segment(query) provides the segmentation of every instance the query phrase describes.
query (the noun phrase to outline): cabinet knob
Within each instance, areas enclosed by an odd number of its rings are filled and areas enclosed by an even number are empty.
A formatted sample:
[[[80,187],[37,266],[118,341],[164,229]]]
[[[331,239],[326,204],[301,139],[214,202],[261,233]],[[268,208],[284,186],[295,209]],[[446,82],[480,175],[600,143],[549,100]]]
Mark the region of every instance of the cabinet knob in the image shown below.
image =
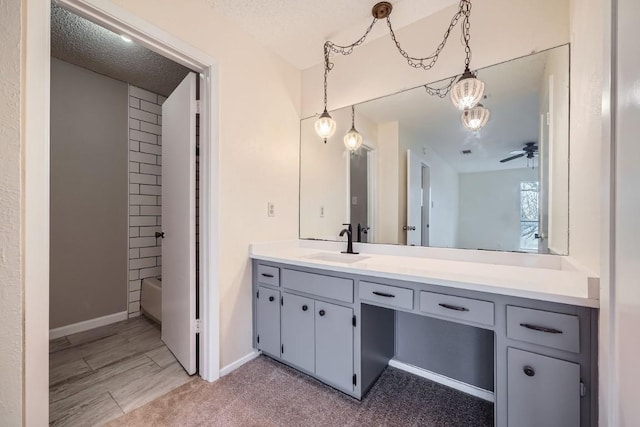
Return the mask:
[[[524,372],[526,376],[533,377],[535,374],[535,370],[530,366],[525,366],[523,369]]]
[[[274,300],[274,296],[270,296],[269,299],[270,302],[273,302]]]
[[[319,313],[320,316],[324,316],[325,314],[325,310],[320,310]]]
[[[303,305],[302,308],[303,311],[307,311],[308,310],[308,306],[307,305]]]

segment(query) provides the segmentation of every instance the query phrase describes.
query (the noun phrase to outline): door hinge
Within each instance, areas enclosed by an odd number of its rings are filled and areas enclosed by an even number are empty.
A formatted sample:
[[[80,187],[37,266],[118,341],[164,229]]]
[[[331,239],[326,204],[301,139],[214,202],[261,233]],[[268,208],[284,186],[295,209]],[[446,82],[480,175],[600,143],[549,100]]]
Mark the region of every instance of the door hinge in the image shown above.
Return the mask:
[[[196,110],[196,114],[200,114],[201,112],[201,102],[200,100],[196,100],[195,103]]]
[[[256,340],[259,345],[260,342],[260,338],[258,334],[257,336],[257,340]]]
[[[284,346],[282,343],[281,348],[281,352],[283,355],[284,351]]]
[[[356,327],[356,317],[354,314],[352,318],[352,323],[353,327]]]
[[[201,332],[201,324],[200,319],[195,319],[194,321],[194,325],[195,333],[197,334]]]
[[[581,380],[580,385],[580,397],[585,397],[587,394],[587,388],[585,384]]]
[[[355,374],[353,374],[352,381],[354,386],[358,385],[357,384],[357,375]]]

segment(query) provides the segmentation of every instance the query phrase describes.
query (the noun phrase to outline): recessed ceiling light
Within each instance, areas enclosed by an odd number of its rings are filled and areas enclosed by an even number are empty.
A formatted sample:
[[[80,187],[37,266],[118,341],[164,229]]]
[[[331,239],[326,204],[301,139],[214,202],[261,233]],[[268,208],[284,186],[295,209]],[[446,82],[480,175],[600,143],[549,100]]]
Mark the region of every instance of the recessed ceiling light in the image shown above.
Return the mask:
[[[121,35],[120,38],[126,42],[131,43],[132,41],[132,39],[125,35]]]

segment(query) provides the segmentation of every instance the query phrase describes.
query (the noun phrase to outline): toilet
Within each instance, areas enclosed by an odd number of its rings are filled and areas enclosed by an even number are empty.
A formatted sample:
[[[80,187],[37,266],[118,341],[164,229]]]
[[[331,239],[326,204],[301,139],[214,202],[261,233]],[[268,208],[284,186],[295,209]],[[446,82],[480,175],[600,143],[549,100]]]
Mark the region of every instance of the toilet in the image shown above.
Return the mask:
[[[143,314],[158,323],[162,323],[162,312],[161,308],[162,294],[162,285],[161,278],[147,278],[142,280],[141,289],[141,310]]]

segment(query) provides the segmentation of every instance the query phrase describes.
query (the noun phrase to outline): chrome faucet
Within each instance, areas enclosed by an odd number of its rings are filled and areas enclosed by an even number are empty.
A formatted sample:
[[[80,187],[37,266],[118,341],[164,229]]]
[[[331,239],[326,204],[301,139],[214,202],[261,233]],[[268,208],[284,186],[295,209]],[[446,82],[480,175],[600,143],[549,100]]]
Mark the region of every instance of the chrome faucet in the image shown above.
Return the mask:
[[[346,251],[342,251],[342,253],[351,254],[357,254],[359,253],[353,251],[353,243],[352,228],[351,224],[342,224],[348,227],[342,230],[341,231],[339,235],[342,237],[346,232],[347,236],[347,249]]]

